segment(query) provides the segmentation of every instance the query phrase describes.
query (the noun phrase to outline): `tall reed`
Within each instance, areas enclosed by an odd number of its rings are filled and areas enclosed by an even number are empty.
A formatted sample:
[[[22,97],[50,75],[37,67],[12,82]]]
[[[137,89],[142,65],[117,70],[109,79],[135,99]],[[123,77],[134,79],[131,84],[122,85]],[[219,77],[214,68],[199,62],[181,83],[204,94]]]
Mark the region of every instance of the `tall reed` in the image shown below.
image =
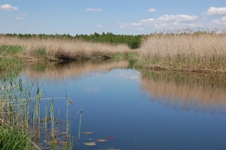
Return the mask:
[[[29,58],[31,56],[36,56],[41,54],[42,57],[45,56],[56,58],[65,59],[71,59],[90,58],[94,58],[99,56],[112,55],[119,53],[124,54],[131,52],[130,48],[127,45],[123,44],[114,45],[114,44],[101,43],[87,42],[75,39],[63,39],[51,38],[43,39],[36,37],[25,39],[13,37],[9,37],[2,35],[0,37],[0,46],[10,45],[14,46],[18,46],[22,48],[23,52],[19,54],[21,57],[25,57]]]
[[[140,60],[138,65],[148,68],[161,69],[182,70],[191,71],[211,71],[226,72],[226,34],[224,33],[220,34],[212,32],[195,32],[183,33],[171,32],[169,33],[160,33],[152,34],[145,38],[143,42],[139,51],[140,56]]]
[[[55,120],[54,113],[54,98],[42,98],[42,90],[40,86],[37,86],[35,94],[34,93],[33,83],[29,83],[25,82],[20,78],[18,78],[15,74],[11,73],[1,80],[0,81],[0,120],[1,124],[0,129],[0,149],[38,149],[45,148],[51,145],[52,146],[57,149],[60,149],[67,143],[66,145],[71,145],[71,138],[67,135],[66,142],[65,140],[59,132],[65,130],[69,131],[69,129],[64,129],[58,126]],[[42,114],[40,111],[41,101],[50,101],[50,107],[47,104],[45,114]],[[72,149],[72,147],[67,146],[66,149]],[[50,120],[47,115],[50,114]],[[51,123],[51,127],[47,126]],[[56,132],[56,128],[57,128],[58,134]],[[47,106],[50,108],[47,110]],[[49,110],[51,112],[46,112]],[[48,131],[51,129],[51,132]]]

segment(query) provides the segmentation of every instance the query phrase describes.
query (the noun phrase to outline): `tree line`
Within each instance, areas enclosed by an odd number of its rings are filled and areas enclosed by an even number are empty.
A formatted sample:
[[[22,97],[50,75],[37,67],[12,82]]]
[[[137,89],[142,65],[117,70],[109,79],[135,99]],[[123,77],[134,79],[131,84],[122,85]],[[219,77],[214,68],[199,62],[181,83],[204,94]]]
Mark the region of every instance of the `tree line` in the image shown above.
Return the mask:
[[[13,36],[20,38],[30,38],[37,37],[43,39],[51,38],[64,39],[68,39],[70,40],[75,39],[84,40],[82,41],[99,42],[115,44],[127,44],[131,49],[135,49],[140,47],[141,43],[141,38],[142,40],[143,35],[126,35],[114,34],[110,32],[100,34],[95,32],[96,33],[90,34],[77,34],[74,36],[73,36],[69,34],[20,34],[12,33],[14,34],[9,33],[5,34],[1,34],[1,35],[14,37]]]

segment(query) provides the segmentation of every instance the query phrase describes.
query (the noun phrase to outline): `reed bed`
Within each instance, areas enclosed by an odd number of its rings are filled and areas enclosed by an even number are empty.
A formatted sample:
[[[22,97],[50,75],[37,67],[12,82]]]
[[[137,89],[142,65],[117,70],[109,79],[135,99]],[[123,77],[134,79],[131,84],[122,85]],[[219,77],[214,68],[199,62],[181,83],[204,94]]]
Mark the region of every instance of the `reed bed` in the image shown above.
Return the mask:
[[[168,71],[161,71],[163,72],[155,71],[142,71],[141,83],[142,89],[150,95],[150,100],[160,103],[167,106],[171,106],[178,109],[187,110],[194,109],[197,111],[211,111],[213,112],[218,111],[218,108],[226,108],[226,89],[225,82],[226,80],[224,75],[220,75],[216,76],[210,74],[206,74],[200,75],[200,73],[193,74],[195,73],[190,74],[174,72],[169,73]]]
[[[112,55],[118,54],[118,53],[122,54],[126,54],[132,51],[130,49],[127,45],[123,44],[116,44],[118,45],[113,44],[101,43],[87,42],[75,39],[66,39],[48,38],[42,39],[38,37],[34,37],[26,39],[24,38],[11,37],[3,36],[4,35],[0,36],[0,46],[10,45],[15,46],[20,46],[23,50],[23,51],[20,56],[26,57],[30,57],[30,56],[38,58],[51,58],[64,59],[71,60],[84,58],[89,59],[95,58],[95,59],[99,58],[100,59],[107,56],[109,57]]]
[[[226,73],[226,34],[224,33],[218,34],[214,32],[194,32],[185,32],[179,33],[175,32],[163,33],[158,33],[152,34],[145,38],[142,43],[141,47],[139,50],[140,59],[138,65],[145,68],[158,69],[176,70],[200,72],[210,72],[210,71]]]

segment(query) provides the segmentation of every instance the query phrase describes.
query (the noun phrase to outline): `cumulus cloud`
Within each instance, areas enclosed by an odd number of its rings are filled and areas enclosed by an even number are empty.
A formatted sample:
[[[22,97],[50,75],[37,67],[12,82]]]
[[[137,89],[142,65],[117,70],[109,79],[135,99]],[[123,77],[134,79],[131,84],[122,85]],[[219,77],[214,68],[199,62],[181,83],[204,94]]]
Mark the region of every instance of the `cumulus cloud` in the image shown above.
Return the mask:
[[[210,7],[207,11],[202,14],[205,15],[226,15],[226,7],[220,7],[218,8],[214,7]]]
[[[215,19],[211,20],[212,27],[213,26],[215,26],[225,28],[226,24],[226,17],[222,17],[221,19]]]
[[[86,8],[85,11],[92,12],[99,12],[103,10],[100,8]]]
[[[18,10],[18,8],[9,4],[4,4],[0,6],[0,10],[11,11]]]
[[[223,17],[221,20],[226,22],[226,17]]]
[[[151,12],[152,13],[158,11],[156,9],[152,8],[151,8],[147,10],[147,12]]]
[[[165,15],[158,17],[160,18],[155,18],[143,19],[137,22],[127,23],[119,23],[120,28],[124,28],[137,29],[135,30],[140,29],[144,30],[144,27],[161,28],[169,28],[188,27],[193,27],[198,25],[198,23],[197,23],[199,18],[196,16],[195,15],[191,16],[191,15],[178,14],[176,15]]]
[[[197,20],[198,18],[198,17],[194,15],[194,16],[179,14],[177,15],[165,15],[158,18],[159,21],[164,21],[169,22],[167,21],[172,22],[178,22],[191,21],[192,22]]]

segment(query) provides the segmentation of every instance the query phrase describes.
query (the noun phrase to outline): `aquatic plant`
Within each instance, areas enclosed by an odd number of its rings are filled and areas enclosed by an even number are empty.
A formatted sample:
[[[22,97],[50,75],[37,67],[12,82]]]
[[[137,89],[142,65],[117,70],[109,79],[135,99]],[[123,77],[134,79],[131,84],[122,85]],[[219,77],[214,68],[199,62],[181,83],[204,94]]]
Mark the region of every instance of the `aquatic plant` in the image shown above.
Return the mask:
[[[61,125],[64,124],[62,120],[58,119],[53,115],[55,114],[54,107],[54,98],[42,98],[42,90],[40,86],[35,89],[33,83],[29,83],[25,82],[20,78],[18,78],[15,74],[11,73],[6,76],[1,80],[0,93],[0,122],[1,120],[0,131],[1,134],[0,139],[0,149],[33,149],[34,147],[37,149],[45,148],[51,146],[58,149],[59,148],[72,149],[71,138],[69,134],[69,130],[63,134],[60,134],[66,129],[59,127],[56,121],[61,121]],[[44,117],[40,110],[40,106],[42,100],[46,102],[50,101],[50,105],[46,105],[46,111]],[[50,129],[48,124],[52,124]],[[46,115],[50,113],[50,116]],[[67,137],[65,142],[65,136]],[[34,90],[36,90],[35,95]],[[48,130],[51,129],[51,132]]]

